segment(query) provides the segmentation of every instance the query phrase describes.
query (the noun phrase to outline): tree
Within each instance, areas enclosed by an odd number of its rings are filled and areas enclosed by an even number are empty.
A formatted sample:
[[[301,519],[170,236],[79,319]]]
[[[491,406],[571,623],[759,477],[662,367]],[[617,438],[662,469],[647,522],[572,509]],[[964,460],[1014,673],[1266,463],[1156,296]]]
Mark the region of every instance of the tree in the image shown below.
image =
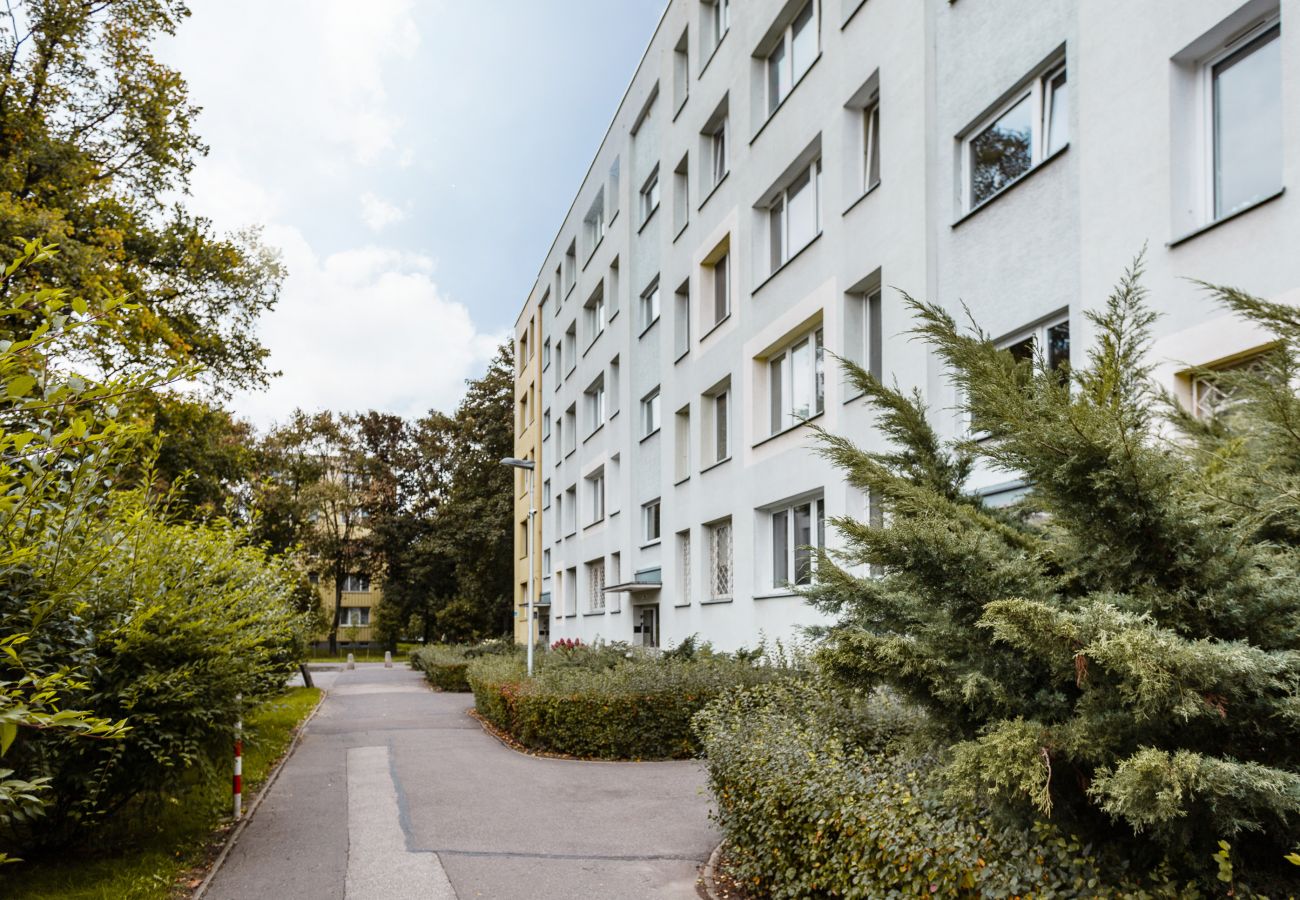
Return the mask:
[[[288,423],[269,434],[262,446],[263,467],[253,503],[258,512],[254,533],[273,551],[285,552],[300,545],[312,569],[333,581],[334,601],[329,628],[329,651],[336,654],[345,576],[371,568],[373,556],[366,510],[370,487],[354,420],[327,412],[308,414],[298,409]]]
[[[1085,366],[1063,378],[1042,357],[1020,363],[978,331],[964,334],[941,306],[908,300],[922,334],[948,368],[969,414],[988,432],[982,441],[941,442],[918,395],[902,395],[851,364],[848,374],[879,412],[879,426],[894,444],[888,452],[866,453],[840,437],[821,434],[823,452],[846,472],[849,482],[881,499],[888,515],[879,525],[839,519],[846,551],[823,555],[813,601],[841,615],[820,656],[830,673],[854,686],[888,684],[925,708],[949,742],[948,775],[953,790],[1028,816],[1056,816],[1099,834],[1112,829],[1171,858],[1206,863],[1217,839],[1249,834],[1253,862],[1276,862],[1300,840],[1300,435],[1300,312],[1218,288],[1220,301],[1275,333],[1279,345],[1262,368],[1231,375],[1241,398],[1222,419],[1202,424],[1155,392],[1146,362],[1152,314],[1144,304],[1138,266],[1128,273],[1101,313],[1088,313],[1099,336]],[[1026,477],[1031,493],[1016,507],[994,510],[964,489],[974,461]],[[878,579],[849,571],[860,564],[878,567]]]
[[[185,192],[194,162],[207,151],[193,128],[198,111],[190,102],[181,76],[155,60],[150,48],[159,36],[172,33],[189,13],[183,0],[6,0],[0,19],[0,247],[39,237],[62,250],[48,266],[24,268],[20,278],[6,280],[1,295],[59,286],[86,297],[129,295],[141,308],[117,329],[98,331],[89,349],[92,360],[107,371],[159,369],[178,359],[202,364],[205,383],[219,391],[267,383],[266,353],[253,332],[255,321],[277,298],[284,270],[254,231],[226,237],[172,199]],[[23,317],[9,317],[0,336],[13,340],[31,333],[42,320],[39,306],[31,306]]]

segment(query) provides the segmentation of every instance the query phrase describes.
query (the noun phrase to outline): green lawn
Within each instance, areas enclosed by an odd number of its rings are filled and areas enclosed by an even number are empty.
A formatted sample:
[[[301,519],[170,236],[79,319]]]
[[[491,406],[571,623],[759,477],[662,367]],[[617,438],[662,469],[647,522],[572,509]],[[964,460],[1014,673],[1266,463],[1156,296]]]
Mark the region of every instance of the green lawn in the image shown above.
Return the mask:
[[[130,809],[103,827],[102,849],[65,854],[50,860],[38,859],[5,867],[0,879],[0,896],[17,900],[116,900],[123,898],[163,900],[189,894],[177,889],[203,877],[197,870],[222,836],[213,833],[229,820],[231,796],[228,776],[195,787],[183,795],[164,798],[160,809]],[[320,690],[299,687],[259,707],[247,719],[243,769],[246,807],[288,745],[293,731],[318,702]]]

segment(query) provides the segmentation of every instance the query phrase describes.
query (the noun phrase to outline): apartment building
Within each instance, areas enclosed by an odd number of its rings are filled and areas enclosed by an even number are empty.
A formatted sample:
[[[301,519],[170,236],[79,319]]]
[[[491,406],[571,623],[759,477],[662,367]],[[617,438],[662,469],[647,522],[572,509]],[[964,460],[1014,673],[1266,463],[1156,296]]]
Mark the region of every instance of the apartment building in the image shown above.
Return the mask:
[[[542,328],[536,303],[530,301],[521,312],[515,326],[515,438],[514,455],[517,460],[533,463],[534,469],[514,468],[515,551],[514,636],[516,643],[526,643],[529,635],[527,601],[530,584],[535,592],[541,583],[541,565],[542,521],[536,507],[537,462],[540,458],[542,418],[538,413],[540,398],[541,354],[537,348]],[[546,640],[549,634],[549,617],[535,612],[532,634],[534,640]],[[529,576],[530,561],[533,569],[531,582]]]
[[[366,573],[355,573],[343,576],[337,640],[344,653],[356,647],[368,647],[377,639],[373,630],[375,622],[375,611],[382,599],[381,587]],[[332,621],[336,599],[334,579],[313,572],[309,577],[311,583],[318,592],[322,609],[328,619]],[[329,631],[328,627],[313,638],[313,646],[317,649],[323,649],[328,645]]]
[[[553,638],[603,639],[666,647],[694,633],[727,650],[823,621],[796,590],[813,576],[806,547],[836,545],[833,516],[873,517],[878,512],[813,451],[810,422],[881,449],[870,411],[844,384],[834,356],[852,359],[901,387],[921,389],[942,434],[968,434],[941,365],[911,337],[901,290],[973,316],[1009,350],[1083,363],[1092,339],[1086,312],[1099,308],[1126,265],[1146,246],[1146,285],[1160,314],[1154,347],[1158,376],[1191,404],[1213,405],[1213,385],[1191,383],[1190,367],[1246,363],[1265,338],[1216,309],[1191,279],[1230,283],[1272,299],[1300,303],[1300,256],[1286,251],[1285,236],[1300,234],[1300,201],[1285,191],[1300,167],[1300,0],[790,0],[671,0],[528,296],[518,336],[538,351],[538,380],[541,603]],[[1008,503],[1026,488],[1012,473],[978,471],[969,487]]]

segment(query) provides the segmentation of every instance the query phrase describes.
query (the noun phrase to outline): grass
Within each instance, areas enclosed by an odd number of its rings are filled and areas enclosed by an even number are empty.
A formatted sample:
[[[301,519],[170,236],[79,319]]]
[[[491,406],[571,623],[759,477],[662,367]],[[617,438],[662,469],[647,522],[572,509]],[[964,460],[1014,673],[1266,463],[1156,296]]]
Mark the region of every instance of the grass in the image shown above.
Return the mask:
[[[311,663],[324,662],[346,662],[348,653],[353,652],[355,662],[379,662],[384,660],[384,651],[382,647],[359,648],[351,650],[341,645],[338,653],[332,655],[326,650],[309,650],[307,661]],[[405,660],[411,650],[416,649],[422,645],[410,643],[399,643],[393,655],[394,662]]]
[[[194,786],[183,795],[164,797],[159,808],[129,808],[103,827],[105,832],[95,850],[6,866],[0,877],[0,895],[11,900],[166,900],[187,896],[203,876],[206,865],[225,836],[229,823],[231,800],[229,777],[224,775]],[[294,730],[318,702],[320,690],[296,687],[280,697],[264,703],[247,717],[243,767],[246,807],[290,742]]]

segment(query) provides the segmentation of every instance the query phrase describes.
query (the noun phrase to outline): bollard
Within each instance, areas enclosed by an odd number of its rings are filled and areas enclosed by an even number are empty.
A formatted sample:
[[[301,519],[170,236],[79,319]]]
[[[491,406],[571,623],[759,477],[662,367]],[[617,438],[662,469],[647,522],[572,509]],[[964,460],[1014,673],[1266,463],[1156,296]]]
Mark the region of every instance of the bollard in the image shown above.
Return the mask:
[[[233,790],[233,817],[236,822],[241,818],[242,812],[242,712],[238,712],[235,724],[234,759]],[[242,707],[242,694],[236,694],[236,701],[237,707]]]
[[[392,668],[392,656],[391,651],[386,651],[385,654],[384,664],[385,668]]]
[[[347,656],[346,670],[355,670],[355,662],[353,653],[348,653]]]

